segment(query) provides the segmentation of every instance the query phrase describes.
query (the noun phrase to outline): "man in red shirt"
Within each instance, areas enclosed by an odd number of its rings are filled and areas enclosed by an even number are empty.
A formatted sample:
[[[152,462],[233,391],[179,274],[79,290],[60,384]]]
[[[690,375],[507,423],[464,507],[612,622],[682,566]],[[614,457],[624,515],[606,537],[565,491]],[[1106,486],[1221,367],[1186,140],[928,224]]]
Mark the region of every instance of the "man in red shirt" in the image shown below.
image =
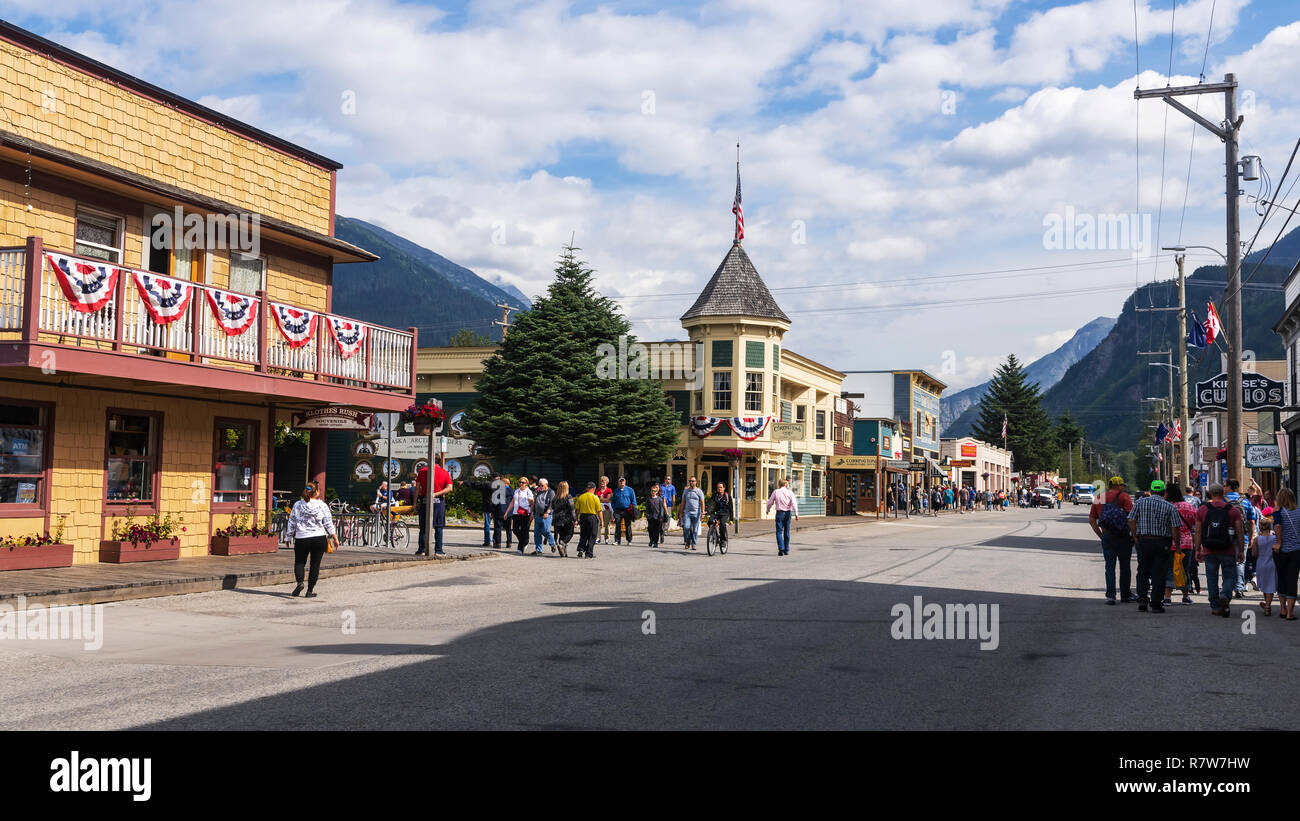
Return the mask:
[[[434,549],[435,555],[445,555],[443,548],[443,530],[445,526],[445,496],[452,491],[452,481],[450,475],[441,464],[434,464],[433,511],[433,524],[435,536]],[[419,519],[419,544],[415,555],[428,555],[428,524],[427,520],[428,470],[427,466],[418,471],[416,481],[417,508]]]
[[[1105,565],[1106,593],[1106,605],[1116,605],[1116,564],[1119,564],[1119,590],[1122,603],[1136,601],[1131,592],[1131,562],[1133,543],[1127,520],[1128,515],[1133,508],[1133,499],[1124,491],[1124,479],[1114,475],[1109,481],[1109,488],[1103,498],[1090,506],[1089,524],[1100,539]]]
[[[1209,502],[1199,507],[1196,514],[1197,526],[1193,534],[1197,559],[1205,565],[1206,585],[1212,614],[1230,618],[1230,604],[1236,584],[1238,564],[1244,561],[1245,541],[1242,515],[1239,509],[1225,500],[1223,485],[1215,484],[1208,487]],[[1222,571],[1222,587],[1219,586],[1219,572]]]

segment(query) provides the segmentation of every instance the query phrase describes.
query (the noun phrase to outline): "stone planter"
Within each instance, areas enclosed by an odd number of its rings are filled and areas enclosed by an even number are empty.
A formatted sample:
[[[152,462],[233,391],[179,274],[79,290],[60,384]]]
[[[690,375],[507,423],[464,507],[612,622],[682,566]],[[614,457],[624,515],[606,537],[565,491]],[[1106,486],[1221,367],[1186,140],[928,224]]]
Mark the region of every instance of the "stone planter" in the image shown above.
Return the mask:
[[[12,550],[0,548],[0,571],[50,568],[71,566],[73,562],[73,545],[60,543],[46,545],[22,547],[16,547]]]
[[[100,562],[115,563],[174,560],[179,558],[179,540],[169,540],[136,543],[108,540],[100,541],[99,556]]]
[[[210,545],[210,554],[224,556],[269,553],[276,553],[280,547],[276,535],[255,535],[253,536],[213,536]]]

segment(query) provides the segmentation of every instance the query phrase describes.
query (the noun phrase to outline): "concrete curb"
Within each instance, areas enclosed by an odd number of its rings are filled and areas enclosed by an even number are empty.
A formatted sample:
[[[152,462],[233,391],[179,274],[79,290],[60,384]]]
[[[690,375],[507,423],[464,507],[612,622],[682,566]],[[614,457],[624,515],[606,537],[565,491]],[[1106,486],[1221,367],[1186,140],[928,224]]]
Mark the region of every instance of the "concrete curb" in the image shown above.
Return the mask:
[[[92,585],[60,589],[0,594],[0,605],[15,604],[19,596],[23,596],[28,605],[37,604],[48,606],[94,604],[204,592],[291,583],[295,580],[293,569],[283,569],[224,574],[218,573],[199,575],[193,577],[118,583],[96,586]],[[363,559],[321,567],[320,578],[449,564],[458,561],[469,561],[496,557],[496,553],[473,553],[464,555],[451,555],[430,559],[412,557],[401,559]]]

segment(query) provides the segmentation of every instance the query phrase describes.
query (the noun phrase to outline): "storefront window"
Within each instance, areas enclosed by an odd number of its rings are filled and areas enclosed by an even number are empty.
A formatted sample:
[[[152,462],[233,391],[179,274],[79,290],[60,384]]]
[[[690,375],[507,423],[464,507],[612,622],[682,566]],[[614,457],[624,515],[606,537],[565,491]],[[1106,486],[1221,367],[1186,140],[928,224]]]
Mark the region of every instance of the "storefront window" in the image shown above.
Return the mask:
[[[822,496],[822,471],[816,470],[811,470],[811,497],[818,497]]]
[[[757,497],[757,472],[756,468],[750,467],[745,468],[745,493],[744,497],[745,501],[755,501]]]
[[[253,482],[256,469],[256,429],[254,424],[245,422],[217,423],[215,434],[214,455],[213,504],[251,504],[253,500]]]
[[[37,505],[42,503],[46,448],[48,436],[48,413],[45,407],[4,403],[0,408],[0,505]]]
[[[797,468],[792,471],[791,476],[791,488],[796,497],[804,497],[804,470]]]
[[[109,413],[108,419],[106,470],[106,499],[111,502],[127,502],[136,501],[151,503],[155,500],[156,488],[155,477],[158,463],[157,416],[150,414]]]

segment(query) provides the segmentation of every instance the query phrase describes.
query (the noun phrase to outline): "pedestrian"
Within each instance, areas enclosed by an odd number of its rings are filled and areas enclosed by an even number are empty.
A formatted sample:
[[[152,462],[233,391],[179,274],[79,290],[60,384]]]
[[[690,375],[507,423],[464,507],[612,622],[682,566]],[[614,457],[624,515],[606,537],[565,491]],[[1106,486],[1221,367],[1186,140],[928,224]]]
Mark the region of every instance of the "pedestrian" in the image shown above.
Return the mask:
[[[567,546],[572,537],[577,515],[573,499],[569,494],[569,486],[567,481],[560,481],[557,485],[554,499],[551,504],[551,525],[555,548],[562,558],[567,557]]]
[[[788,480],[783,478],[778,481],[778,486],[771,494],[767,502],[765,512],[770,512],[775,506],[776,510],[775,522],[778,556],[788,555],[790,547],[790,531],[791,517],[798,520],[797,501],[792,491],[787,487]]]
[[[496,474],[492,484],[493,538],[493,548],[502,548],[502,534],[504,533],[505,548],[509,550],[512,545],[512,534],[511,525],[507,512],[513,499],[513,489],[509,481],[500,474]]]
[[[517,552],[522,556],[526,553],[529,542],[529,533],[534,502],[534,495],[529,486],[531,482],[527,476],[521,476],[518,481],[518,487],[514,492],[512,499],[506,513],[508,519],[511,523],[517,545]],[[535,555],[543,555],[539,545],[535,551]]]
[[[451,476],[440,463],[434,463],[433,498],[433,522],[426,521],[428,516],[429,472],[428,466],[421,468],[418,472],[415,481],[417,510],[419,525],[419,544],[415,555],[428,555],[428,533],[431,524],[434,532],[434,555],[445,555],[443,548],[443,534],[445,525],[446,509],[445,496],[453,491]]]
[[[1138,610],[1151,612],[1162,613],[1166,581],[1172,555],[1179,545],[1179,531],[1183,523],[1177,510],[1165,497],[1166,487],[1164,481],[1156,480],[1150,484],[1150,494],[1137,500],[1129,514],[1130,529],[1136,544],[1137,566]]]
[[[611,508],[611,515],[613,519],[616,545],[622,544],[622,533],[626,532],[626,541],[630,545],[632,541],[632,524],[635,518],[637,502],[634,490],[628,486],[625,477],[619,477],[617,488],[613,490],[610,498]]]
[[[696,485],[696,476],[688,477],[688,484],[682,495],[678,521],[683,530],[684,550],[695,550],[697,537],[705,502],[705,496]]]
[[[677,488],[673,485],[671,476],[666,476],[664,481],[660,489],[663,497],[667,515],[664,522],[664,526],[666,530],[670,530],[674,520],[674,510],[677,494]]]
[[[1297,596],[1297,580],[1300,575],[1300,514],[1296,514],[1297,502],[1294,492],[1287,487],[1276,491],[1273,518],[1273,530],[1280,547],[1274,554],[1278,583],[1279,601],[1282,616],[1289,620],[1295,620],[1294,610]]]
[[[413,495],[413,491],[409,482],[403,482],[395,495],[398,505],[403,506],[413,506],[414,502]]]
[[[723,483],[719,482],[716,486],[714,494],[708,503],[708,525],[710,529],[716,521],[718,528],[718,540],[721,545],[726,545],[728,540],[727,528],[733,516],[733,502]]]
[[[602,506],[601,518],[602,522],[602,534],[599,544],[608,544],[610,526],[612,518],[612,511],[611,500],[613,493],[613,489],[609,487],[609,478],[603,475],[599,477],[599,483],[596,489],[595,494],[600,501]]]
[[[327,504],[317,496],[317,488],[308,483],[301,492],[301,499],[295,503],[290,513],[286,529],[286,539],[292,543],[295,557],[294,570],[296,585],[291,595],[296,597],[303,593],[306,564],[309,557],[311,561],[310,574],[307,579],[306,597],[316,597],[314,590],[318,580],[322,558],[329,544],[337,551],[338,542],[331,512]]]
[[[1208,487],[1209,501],[1197,510],[1197,528],[1194,537],[1198,560],[1204,562],[1206,574],[1206,586],[1212,614],[1230,617],[1230,605],[1235,587],[1237,563],[1244,558],[1243,530],[1244,520],[1240,510],[1225,500],[1223,486],[1217,483]]]
[[[1180,564],[1183,570],[1182,604],[1191,604],[1192,576],[1192,566],[1194,562],[1194,547],[1193,532],[1196,526],[1196,506],[1186,501],[1184,488],[1175,483],[1169,485],[1166,497],[1178,512],[1182,523],[1179,532],[1179,538],[1172,562]],[[1177,573],[1171,569],[1172,578],[1177,581]],[[1166,591],[1166,599],[1170,597],[1169,590],[1174,589],[1170,587]]]
[[[372,513],[386,512],[393,504],[395,500],[393,493],[390,491],[388,482],[382,481],[377,491],[375,499],[370,508]]]
[[[656,483],[651,486],[650,495],[646,502],[646,517],[650,547],[654,548],[659,546],[662,541],[664,526],[670,515],[666,500],[662,493],[661,486]]]
[[[1133,507],[1133,501],[1124,488],[1124,480],[1119,476],[1112,476],[1109,481],[1109,489],[1103,498],[1094,502],[1089,509],[1089,525],[1100,540],[1103,556],[1106,587],[1105,597],[1107,605],[1114,605],[1116,601],[1116,571],[1118,566],[1118,590],[1122,604],[1134,601],[1131,591],[1131,558],[1133,544],[1127,518]]]
[[[1239,492],[1240,484],[1236,478],[1228,478],[1225,483],[1225,500],[1242,512],[1244,527],[1243,544],[1248,545],[1254,535],[1254,528],[1258,511],[1252,504],[1250,499]],[[1246,590],[1246,584],[1250,580],[1253,569],[1244,555],[1239,560],[1234,594],[1234,598],[1243,598]]]
[[[538,480],[538,488],[535,492],[533,509],[534,513],[533,523],[534,543],[539,553],[544,544],[548,544],[552,553],[556,552],[555,538],[552,532],[551,513],[551,507],[556,494],[549,487],[548,479],[544,477]]]
[[[1272,532],[1272,522],[1266,519],[1260,522],[1260,533],[1251,541],[1250,550],[1255,556],[1255,583],[1258,590],[1264,594],[1264,601],[1259,603],[1266,616],[1272,616],[1271,603],[1278,589],[1278,581],[1275,554],[1279,547],[1276,536]]]
[[[574,508],[578,515],[580,534],[578,549],[578,557],[594,558],[594,547],[596,543],[602,508],[602,504],[596,493],[596,486],[594,482],[588,482],[584,493],[578,496],[574,503]]]
[[[480,492],[483,524],[483,547],[492,547],[492,525],[495,518],[493,496],[494,498],[495,485],[494,481],[484,478],[465,481],[462,486]]]

